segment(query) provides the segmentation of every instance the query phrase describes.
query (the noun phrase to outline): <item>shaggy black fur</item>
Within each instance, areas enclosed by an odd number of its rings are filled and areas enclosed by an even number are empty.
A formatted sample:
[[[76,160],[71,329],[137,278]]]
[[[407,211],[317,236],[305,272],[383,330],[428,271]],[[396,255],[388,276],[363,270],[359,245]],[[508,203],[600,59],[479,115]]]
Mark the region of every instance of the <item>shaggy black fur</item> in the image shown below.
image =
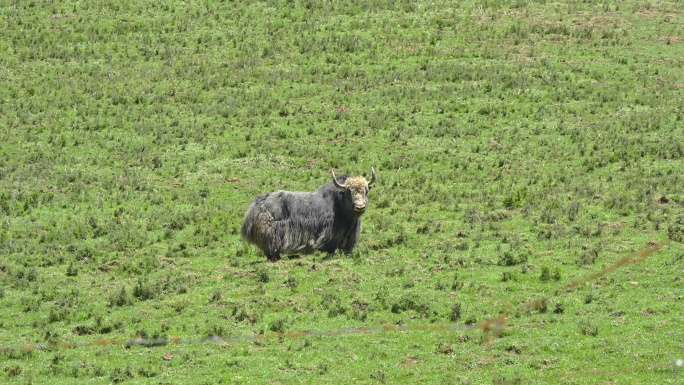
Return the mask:
[[[349,254],[359,239],[362,212],[354,211],[354,202],[350,190],[337,188],[332,181],[311,192],[297,192],[279,191],[258,195],[246,211],[241,228],[242,237],[262,250],[269,260],[278,261],[281,254],[308,254],[318,250],[333,254],[338,248]],[[345,175],[336,178],[343,185],[349,176]],[[367,199],[367,188],[363,198]]]

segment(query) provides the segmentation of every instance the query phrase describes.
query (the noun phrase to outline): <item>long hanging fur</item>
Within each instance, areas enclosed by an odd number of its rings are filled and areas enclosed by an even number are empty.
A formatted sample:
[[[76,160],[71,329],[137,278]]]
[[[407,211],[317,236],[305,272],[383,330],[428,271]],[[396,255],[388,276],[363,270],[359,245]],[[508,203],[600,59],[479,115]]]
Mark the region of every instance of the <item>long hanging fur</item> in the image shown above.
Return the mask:
[[[307,254],[317,251],[333,253],[338,249],[348,252],[352,250],[359,238],[361,219],[361,214],[354,211],[354,203],[348,190],[337,188],[332,181],[311,192],[297,192],[279,191],[258,195],[246,211],[241,228],[242,237],[262,250],[269,260],[278,260],[281,254]],[[345,175],[336,179],[344,185],[349,177]]]

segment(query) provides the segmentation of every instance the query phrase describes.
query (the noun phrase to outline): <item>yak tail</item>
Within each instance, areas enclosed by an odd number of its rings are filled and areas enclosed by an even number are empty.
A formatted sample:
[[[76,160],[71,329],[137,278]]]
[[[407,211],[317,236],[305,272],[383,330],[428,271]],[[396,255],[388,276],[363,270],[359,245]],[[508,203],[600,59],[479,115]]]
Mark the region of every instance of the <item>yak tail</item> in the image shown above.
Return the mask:
[[[278,251],[277,240],[274,233],[273,224],[273,216],[266,210],[261,210],[261,202],[267,198],[268,194],[258,195],[256,200],[249,207],[244,216],[241,228],[241,235],[243,239],[250,243],[255,245],[267,255]]]

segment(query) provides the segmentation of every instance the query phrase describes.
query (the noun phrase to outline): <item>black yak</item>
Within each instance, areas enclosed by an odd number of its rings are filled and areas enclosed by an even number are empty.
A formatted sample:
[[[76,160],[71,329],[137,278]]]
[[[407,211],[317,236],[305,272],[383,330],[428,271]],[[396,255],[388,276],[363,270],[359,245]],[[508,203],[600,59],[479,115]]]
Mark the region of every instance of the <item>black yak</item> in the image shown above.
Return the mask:
[[[258,195],[246,211],[241,228],[241,234],[244,239],[260,248],[270,261],[278,261],[281,254],[308,254],[319,250],[333,255],[338,248],[349,255],[359,238],[361,218],[368,205],[368,192],[376,177],[375,171],[372,167],[372,176],[369,182],[362,176],[349,177],[345,175],[337,178],[332,171],[332,181],[323,185],[313,192],[299,192],[279,191]]]

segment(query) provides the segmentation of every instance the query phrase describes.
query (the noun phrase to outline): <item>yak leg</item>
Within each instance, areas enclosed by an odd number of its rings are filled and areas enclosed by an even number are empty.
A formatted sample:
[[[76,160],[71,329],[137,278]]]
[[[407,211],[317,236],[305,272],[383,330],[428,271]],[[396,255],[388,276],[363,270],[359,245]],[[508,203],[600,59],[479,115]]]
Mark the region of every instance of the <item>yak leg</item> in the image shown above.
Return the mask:
[[[345,255],[345,256],[350,257],[352,253],[355,246],[356,240],[353,238],[348,238],[340,248]]]
[[[352,247],[346,248],[341,249],[344,254],[346,258],[352,258],[353,249],[353,245]]]
[[[359,237],[360,227],[358,224],[353,228],[349,229],[348,231],[340,241],[339,247],[344,253],[348,257],[350,257]]]
[[[327,253],[326,257],[324,258],[328,260],[333,259],[336,252],[336,250],[335,246],[331,246],[333,247],[326,247],[318,249],[318,251]]]
[[[326,259],[333,259],[337,249],[337,244],[333,241],[327,241],[315,250],[327,253]]]
[[[267,257],[268,261],[275,262],[279,261],[280,259],[280,254],[276,252],[275,252],[267,255]]]

